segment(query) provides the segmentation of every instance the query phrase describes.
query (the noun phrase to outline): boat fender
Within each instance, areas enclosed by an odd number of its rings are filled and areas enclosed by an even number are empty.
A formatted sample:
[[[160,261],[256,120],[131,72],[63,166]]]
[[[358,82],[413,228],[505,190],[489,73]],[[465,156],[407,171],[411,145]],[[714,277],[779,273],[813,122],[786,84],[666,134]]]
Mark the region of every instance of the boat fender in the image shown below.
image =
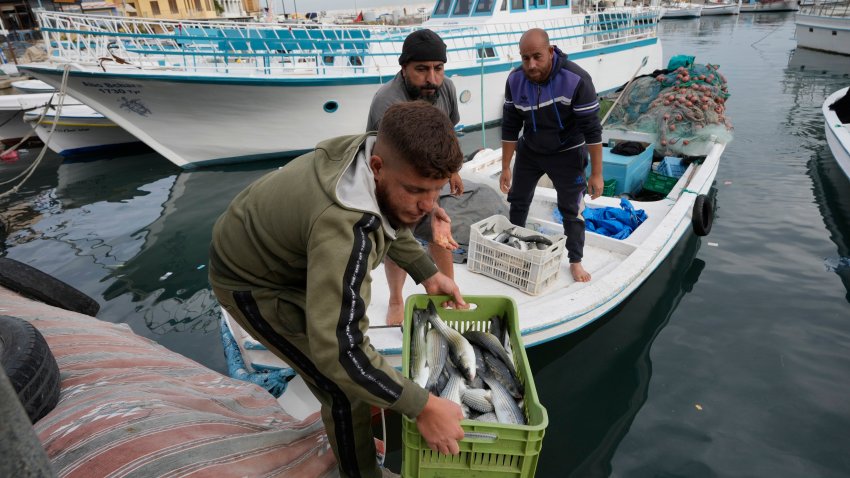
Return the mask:
[[[25,297],[67,310],[91,316],[95,316],[99,310],[99,304],[91,298],[67,284],[29,265],[7,258],[0,258],[0,285],[20,294]]]
[[[692,215],[692,224],[695,234],[699,236],[704,236],[708,235],[711,229],[713,222],[714,207],[713,200],[709,197],[705,195],[697,195],[693,208]]]
[[[58,365],[43,336],[32,324],[20,318],[2,315],[0,319],[0,361],[5,372],[31,422],[35,423],[55,408],[59,400],[60,388],[60,377]]]

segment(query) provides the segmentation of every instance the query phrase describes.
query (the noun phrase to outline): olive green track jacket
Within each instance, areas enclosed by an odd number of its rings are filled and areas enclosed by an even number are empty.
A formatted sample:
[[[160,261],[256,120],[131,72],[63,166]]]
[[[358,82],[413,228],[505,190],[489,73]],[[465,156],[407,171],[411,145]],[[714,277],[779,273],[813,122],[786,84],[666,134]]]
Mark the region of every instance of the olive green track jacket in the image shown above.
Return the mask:
[[[335,138],[320,143],[314,151],[295,159],[285,166],[257,180],[236,197],[214,226],[211,253],[210,279],[214,286],[227,290],[242,291],[258,288],[279,291],[278,300],[285,302],[277,319],[289,330],[306,331],[310,344],[310,358],[321,373],[331,379],[348,395],[355,396],[368,403],[414,417],[423,409],[428,396],[427,391],[401,375],[369,344],[367,309],[370,302],[371,273],[388,255],[411,275],[417,283],[433,275],[438,270],[408,229],[394,230],[382,214],[375,198],[375,184],[368,160],[375,138],[372,134]]]

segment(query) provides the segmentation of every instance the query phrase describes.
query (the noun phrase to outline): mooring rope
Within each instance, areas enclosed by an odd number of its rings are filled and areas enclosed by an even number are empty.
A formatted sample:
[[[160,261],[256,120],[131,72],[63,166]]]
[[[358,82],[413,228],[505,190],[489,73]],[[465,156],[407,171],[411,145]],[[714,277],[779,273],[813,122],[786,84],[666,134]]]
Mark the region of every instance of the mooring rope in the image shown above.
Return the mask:
[[[23,171],[13,178],[0,183],[0,185],[5,185],[23,177],[19,183],[9,190],[0,194],[1,198],[17,193],[19,189],[31,176],[42,160],[48,150],[48,146],[61,116],[62,109],[66,96],[67,83],[70,70],[70,65],[65,65],[59,90],[57,91],[58,99],[58,104],[55,111],[54,120],[43,147],[35,161]],[[26,141],[34,134],[35,130],[42,122],[47,112],[52,105],[53,97],[45,105],[43,110],[38,120],[31,131],[24,136],[18,144],[2,153],[6,153],[17,150]]]

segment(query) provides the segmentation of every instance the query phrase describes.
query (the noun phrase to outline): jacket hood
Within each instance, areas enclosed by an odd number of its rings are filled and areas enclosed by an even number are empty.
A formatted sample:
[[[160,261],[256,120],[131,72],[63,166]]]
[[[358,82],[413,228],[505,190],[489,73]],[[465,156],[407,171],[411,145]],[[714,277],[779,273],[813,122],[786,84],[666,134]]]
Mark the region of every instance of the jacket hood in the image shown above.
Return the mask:
[[[567,54],[563,52],[556,46],[554,46],[553,59],[550,71],[545,81],[541,84],[545,84],[549,83],[558,70],[564,67],[564,64],[567,60]]]
[[[368,137],[375,137],[367,133],[359,135],[345,136],[325,140],[317,144],[314,156],[314,165],[318,181],[324,191],[330,196],[337,200],[336,189],[341,177],[348,170],[357,154],[364,146]]]
[[[376,197],[374,176],[369,164],[369,159],[376,140],[376,134],[372,132],[360,135],[339,137],[321,142],[316,147],[314,160],[317,179],[322,188],[335,203],[344,208],[373,214],[381,218],[385,232],[394,238],[395,231],[381,211]]]

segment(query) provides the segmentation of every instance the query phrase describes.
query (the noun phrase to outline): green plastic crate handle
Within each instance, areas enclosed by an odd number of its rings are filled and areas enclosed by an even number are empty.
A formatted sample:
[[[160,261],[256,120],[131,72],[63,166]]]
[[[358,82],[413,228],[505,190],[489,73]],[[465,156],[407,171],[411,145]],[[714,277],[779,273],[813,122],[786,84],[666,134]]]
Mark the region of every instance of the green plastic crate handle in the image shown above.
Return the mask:
[[[494,433],[472,432],[465,432],[464,435],[463,441],[472,442],[494,442],[498,440],[498,434]]]

